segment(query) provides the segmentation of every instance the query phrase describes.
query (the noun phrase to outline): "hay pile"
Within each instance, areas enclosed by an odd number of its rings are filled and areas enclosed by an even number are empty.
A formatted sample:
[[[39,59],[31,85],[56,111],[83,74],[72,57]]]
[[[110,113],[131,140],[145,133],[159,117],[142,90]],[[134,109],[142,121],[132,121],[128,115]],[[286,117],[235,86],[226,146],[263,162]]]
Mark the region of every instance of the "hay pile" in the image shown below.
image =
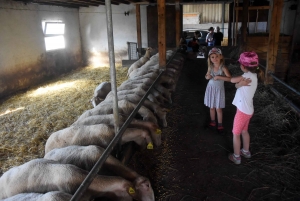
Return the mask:
[[[110,71],[108,67],[97,68],[85,67],[85,68],[76,70],[70,73],[32,89],[24,93],[16,95],[8,99],[0,107],[0,122],[1,126],[0,131],[0,175],[7,170],[14,166],[20,165],[32,159],[44,156],[44,146],[49,136],[54,132],[70,126],[83,112],[93,107],[89,101],[92,97],[96,86],[105,81],[110,81]],[[128,78],[126,76],[128,68],[116,67],[117,81],[118,86]]]

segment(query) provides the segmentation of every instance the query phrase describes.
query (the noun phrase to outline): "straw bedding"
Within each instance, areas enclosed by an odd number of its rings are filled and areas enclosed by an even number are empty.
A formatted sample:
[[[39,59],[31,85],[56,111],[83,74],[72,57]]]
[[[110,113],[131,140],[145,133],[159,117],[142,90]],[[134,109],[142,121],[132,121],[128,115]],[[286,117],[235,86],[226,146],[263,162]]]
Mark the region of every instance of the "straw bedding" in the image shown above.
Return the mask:
[[[54,132],[60,130],[69,126],[85,111],[92,108],[92,104],[88,101],[92,98],[96,86],[105,81],[110,81],[110,71],[108,67],[94,68],[88,67],[77,70],[29,90],[11,97],[3,102],[0,106],[0,122],[1,126],[0,131],[0,175],[9,169],[14,166],[20,165],[33,159],[44,156],[44,146],[49,136]],[[116,67],[116,78],[118,86],[128,78],[126,76],[128,68]]]

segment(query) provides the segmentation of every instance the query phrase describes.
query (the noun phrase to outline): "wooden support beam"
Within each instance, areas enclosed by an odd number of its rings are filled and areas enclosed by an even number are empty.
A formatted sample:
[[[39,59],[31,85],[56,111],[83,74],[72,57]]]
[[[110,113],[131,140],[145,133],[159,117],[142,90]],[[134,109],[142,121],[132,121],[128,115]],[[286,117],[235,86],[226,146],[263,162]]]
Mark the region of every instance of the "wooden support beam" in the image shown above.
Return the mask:
[[[238,26],[238,12],[239,14],[238,10],[235,10],[235,17],[236,15],[235,24],[236,22],[235,27],[235,41],[234,45],[236,46],[237,44],[237,40]],[[236,3],[238,7],[238,0]]]
[[[136,18],[137,34],[137,39],[138,51],[140,57],[141,55],[142,43],[141,39],[142,41],[141,36],[141,21],[140,6],[138,3],[136,6]]]
[[[176,18],[175,23],[176,21],[176,28],[175,26],[176,32],[176,47],[179,47],[180,39],[182,31],[181,24],[182,24],[181,22],[180,7],[179,0],[176,0],[175,5]]]
[[[269,72],[273,73],[275,71],[276,59],[278,50],[278,46],[280,33],[280,27],[282,15],[282,12],[284,0],[277,0],[273,2],[271,22],[269,33],[268,45],[267,58],[267,62],[266,75],[265,84],[270,84],[274,83],[272,77],[267,73]]]
[[[245,0],[243,1],[243,5],[242,22],[241,39],[240,53],[245,51],[246,47],[247,36],[248,22],[248,14],[249,0]]]
[[[165,69],[166,67],[166,20],[165,9],[166,11],[165,4],[165,0],[158,0],[157,3],[158,3],[157,7],[158,11],[158,42],[159,60],[159,64],[160,68]]]

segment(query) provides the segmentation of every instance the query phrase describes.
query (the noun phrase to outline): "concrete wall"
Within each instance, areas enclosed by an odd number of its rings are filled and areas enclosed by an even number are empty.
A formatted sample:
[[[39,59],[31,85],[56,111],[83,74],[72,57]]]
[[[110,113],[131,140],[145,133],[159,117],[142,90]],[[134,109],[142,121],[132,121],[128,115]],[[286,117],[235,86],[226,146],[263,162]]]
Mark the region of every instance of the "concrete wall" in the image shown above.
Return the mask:
[[[36,4],[29,4],[25,5],[22,3],[3,0],[0,4],[0,42],[1,46],[0,55],[0,97],[4,97],[17,91],[25,89],[38,83],[42,82],[49,77],[56,76],[69,71],[80,66],[82,61],[82,57],[80,35],[78,13],[78,9],[69,9],[61,7],[51,6],[40,6]],[[44,34],[42,28],[42,20],[60,20],[66,24],[65,33],[66,49],[47,52],[45,51]]]
[[[105,6],[100,6],[98,7],[80,8],[79,12],[80,26],[82,36],[83,54],[86,64],[92,66],[109,66],[108,48],[107,31],[107,27]],[[128,60],[127,47],[128,47],[127,42],[133,42],[137,43],[136,14],[136,9],[135,5],[129,5],[121,4],[119,5],[112,5],[112,15],[113,33],[114,43],[115,61],[117,65],[123,60]],[[147,46],[147,23],[146,6],[142,5],[140,7],[141,16],[142,46],[144,48],[148,47]],[[129,15],[125,16],[123,12],[126,12],[129,11]]]

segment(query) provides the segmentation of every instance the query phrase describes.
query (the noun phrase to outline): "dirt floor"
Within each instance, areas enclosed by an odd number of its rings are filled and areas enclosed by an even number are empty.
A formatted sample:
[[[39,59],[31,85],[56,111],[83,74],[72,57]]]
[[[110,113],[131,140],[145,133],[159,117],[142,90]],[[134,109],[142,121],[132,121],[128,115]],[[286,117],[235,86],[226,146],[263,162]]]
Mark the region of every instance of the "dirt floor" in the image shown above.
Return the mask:
[[[223,111],[224,119],[225,134],[221,135],[206,126],[209,120],[209,110],[203,103],[207,81],[204,77],[207,70],[206,59],[195,59],[187,58],[177,85],[177,89],[174,95],[171,110],[167,117],[168,127],[163,129],[163,142],[161,146],[153,150],[136,151],[128,165],[151,180],[157,201],[197,201],[217,201],[222,200],[226,201],[249,200],[300,200],[300,179],[299,146],[300,135],[298,119],[292,115],[289,120],[290,127],[283,129],[284,126],[280,125],[280,129],[274,127],[273,123],[264,120],[263,116],[270,121],[271,117],[262,112],[265,108],[275,106],[271,110],[282,106],[281,110],[291,110],[269,93],[265,94],[267,89],[257,88],[257,94],[261,95],[254,100],[256,112],[251,122],[249,130],[251,137],[250,151],[253,155],[251,159],[242,158],[242,165],[236,165],[227,159],[227,155],[233,151],[231,131],[236,108],[231,104],[236,90],[232,83],[225,83],[226,93],[226,107]],[[283,145],[284,140],[273,138],[272,133],[277,136],[290,135],[295,139],[292,143]],[[234,69],[230,69],[232,74],[239,73]],[[285,117],[278,121],[285,121]],[[266,109],[265,112],[271,114]],[[278,132],[273,133],[274,129]]]

